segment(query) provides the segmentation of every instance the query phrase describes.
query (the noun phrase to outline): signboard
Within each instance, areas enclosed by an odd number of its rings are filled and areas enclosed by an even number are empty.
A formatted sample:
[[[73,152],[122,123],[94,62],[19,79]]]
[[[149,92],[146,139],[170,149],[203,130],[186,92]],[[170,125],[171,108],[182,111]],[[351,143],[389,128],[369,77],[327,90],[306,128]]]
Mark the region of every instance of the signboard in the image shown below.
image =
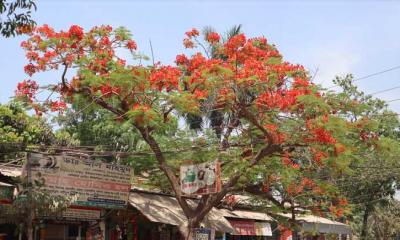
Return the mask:
[[[214,240],[215,238],[215,229],[198,228],[194,228],[196,229],[193,229],[193,240]]]
[[[87,207],[77,206],[73,206],[69,207],[64,211],[56,213],[47,214],[43,214],[39,215],[41,217],[40,218],[61,220],[59,219],[75,221],[73,220],[86,221],[93,221],[100,220],[101,212],[102,211],[98,208]]]
[[[234,235],[253,236],[257,235],[256,234],[255,227],[255,221],[253,220],[229,220],[229,221],[232,226],[236,231],[237,234]]]
[[[202,195],[219,192],[221,189],[221,182],[220,177],[221,173],[220,164],[217,160],[212,162],[204,163],[193,165],[184,165],[180,167],[180,173],[181,189],[184,194],[191,195]]]
[[[272,236],[272,232],[271,228],[270,223],[266,222],[257,222],[253,220],[229,220],[229,221],[232,226],[236,231],[236,235],[251,236]]]
[[[272,231],[270,223],[266,222],[255,222],[254,227],[255,227],[255,231],[257,236],[273,236]]]
[[[67,208],[62,214],[62,217],[68,219],[77,219],[81,220],[90,221],[98,220],[100,219],[101,211],[100,209],[87,208],[83,207],[69,207],[71,208]]]
[[[111,208],[123,208],[127,205],[129,192],[131,188],[131,168],[126,166],[117,165],[78,159],[68,156],[49,156],[41,154],[30,154],[28,159],[30,172],[33,180],[44,180],[44,185],[41,187],[55,195],[72,196],[76,198],[74,205],[98,207]]]

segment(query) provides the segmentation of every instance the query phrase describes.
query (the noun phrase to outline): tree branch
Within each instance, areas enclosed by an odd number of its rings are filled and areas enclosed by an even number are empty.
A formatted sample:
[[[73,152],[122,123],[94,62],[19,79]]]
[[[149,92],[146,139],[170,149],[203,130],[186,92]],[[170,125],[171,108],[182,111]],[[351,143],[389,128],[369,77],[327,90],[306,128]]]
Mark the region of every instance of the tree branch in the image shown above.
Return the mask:
[[[148,129],[140,126],[135,126],[139,131],[146,142],[150,147],[154,153],[159,165],[159,168],[164,172],[167,177],[176,196],[176,198],[185,214],[188,218],[194,216],[194,211],[188,204],[181,191],[179,180],[175,175],[173,171],[167,166],[166,160],[157,142],[154,138],[149,132]]]
[[[63,64],[64,68],[61,78],[63,87],[67,87],[67,82],[66,75],[68,67],[68,65],[64,62]]]

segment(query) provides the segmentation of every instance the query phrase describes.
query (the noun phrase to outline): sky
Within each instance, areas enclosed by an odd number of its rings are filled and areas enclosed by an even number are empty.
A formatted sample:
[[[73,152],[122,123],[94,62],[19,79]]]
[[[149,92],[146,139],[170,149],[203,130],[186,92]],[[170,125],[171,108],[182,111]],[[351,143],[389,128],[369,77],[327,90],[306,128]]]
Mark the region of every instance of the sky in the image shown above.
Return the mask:
[[[176,55],[185,52],[182,43],[184,32],[194,27],[200,29],[209,25],[222,33],[234,25],[241,24],[247,36],[263,36],[276,45],[287,61],[304,65],[313,75],[316,71],[315,82],[331,87],[331,80],[337,75],[341,76],[351,73],[357,78],[395,67],[400,65],[400,1],[341,1],[337,0],[325,1],[255,1],[224,0],[216,1],[167,1],[127,1],[88,0],[84,1],[39,0],[37,4],[37,10],[33,17],[39,25],[46,23],[58,30],[67,29],[74,23],[88,29],[94,25],[107,24],[114,26],[124,26],[131,30],[140,50],[147,55],[151,55],[149,41],[150,39],[153,46],[155,59],[165,63],[172,63]],[[17,83],[27,77],[23,71],[23,67],[27,62],[19,43],[27,37],[0,38],[0,103],[5,103],[13,96]],[[356,82],[365,93],[372,93],[400,85],[400,68]],[[60,76],[55,73],[40,73],[34,78],[40,82],[55,82]],[[390,100],[400,98],[400,88],[375,95],[383,99]],[[400,101],[395,101],[389,104],[393,110],[400,112]]]

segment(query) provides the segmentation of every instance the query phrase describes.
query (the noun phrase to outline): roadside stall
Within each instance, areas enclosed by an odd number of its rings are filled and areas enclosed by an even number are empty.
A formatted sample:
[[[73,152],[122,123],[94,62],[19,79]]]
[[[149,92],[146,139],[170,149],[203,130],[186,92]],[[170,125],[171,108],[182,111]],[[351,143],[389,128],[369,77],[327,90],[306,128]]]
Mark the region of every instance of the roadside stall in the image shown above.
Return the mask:
[[[334,235],[338,239],[342,240],[343,239],[350,239],[352,234],[350,226],[346,224],[325,218],[312,215],[296,215],[296,221],[301,225],[302,231],[298,232],[299,233],[294,233],[288,230],[285,230],[286,236],[285,238],[282,238],[282,240],[290,239],[290,237],[295,237],[299,240],[323,240],[327,239],[327,235]],[[285,214],[279,214],[286,217],[290,217],[289,215]]]
[[[138,236],[138,240],[172,240],[179,239],[178,227],[184,223],[186,218],[176,199],[172,195],[161,194],[135,190],[136,191],[131,192],[129,200],[133,208],[137,210],[137,225],[140,230]],[[206,229],[216,229],[215,239],[223,239],[223,233],[235,233],[235,230],[224,216],[223,211],[213,208],[204,219],[201,225]],[[196,205],[196,199],[189,199],[189,204]]]
[[[236,233],[231,234],[227,233],[224,239],[231,240],[257,240],[268,240],[272,239],[273,234],[272,233],[271,224],[273,220],[270,216],[264,213],[252,211],[244,210],[232,210],[222,209],[224,216],[229,222],[235,230]]]

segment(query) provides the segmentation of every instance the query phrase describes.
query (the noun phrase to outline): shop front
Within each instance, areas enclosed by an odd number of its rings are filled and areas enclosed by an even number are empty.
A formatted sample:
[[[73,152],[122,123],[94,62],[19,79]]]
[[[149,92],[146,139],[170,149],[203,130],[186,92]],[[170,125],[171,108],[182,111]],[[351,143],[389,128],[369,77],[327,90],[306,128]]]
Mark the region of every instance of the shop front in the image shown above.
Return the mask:
[[[187,220],[175,197],[168,195],[154,193],[142,191],[133,191],[130,195],[129,201],[134,210],[139,231],[137,240],[179,240],[180,236],[178,230],[178,226],[180,226]],[[224,216],[221,210],[213,208],[200,225],[205,229],[215,229],[215,240],[224,239],[224,233],[235,233],[234,229],[229,222]],[[196,199],[189,199],[188,203],[194,206],[196,203]]]
[[[284,240],[290,239],[303,240],[323,240],[328,239],[327,236],[333,236],[337,239],[344,240],[351,238],[352,232],[350,226],[346,224],[328,219],[312,215],[296,215],[296,221],[301,225],[301,231],[294,233],[289,230],[285,230],[286,234],[286,237],[281,239]],[[281,214],[283,216],[289,217],[289,215]]]
[[[273,235],[272,233],[271,224],[273,220],[270,216],[264,213],[257,212],[253,211],[243,210],[232,210],[222,209],[224,216],[235,230],[235,233],[227,233],[224,239],[231,240],[271,240]]]

